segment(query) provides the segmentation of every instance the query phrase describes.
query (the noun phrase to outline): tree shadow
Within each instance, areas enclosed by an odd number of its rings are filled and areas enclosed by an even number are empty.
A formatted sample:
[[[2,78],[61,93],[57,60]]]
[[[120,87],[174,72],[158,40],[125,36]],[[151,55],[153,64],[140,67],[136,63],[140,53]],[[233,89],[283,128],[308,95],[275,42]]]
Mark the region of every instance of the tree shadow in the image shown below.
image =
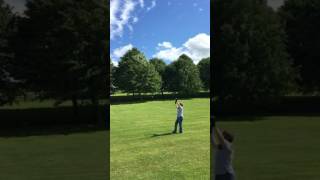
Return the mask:
[[[38,135],[53,135],[58,134],[67,135],[73,133],[103,131],[105,131],[109,129],[110,120],[109,115],[109,106],[100,106],[98,110],[90,106],[83,106],[78,109],[79,114],[76,117],[72,107],[52,107],[38,108],[16,109],[0,109],[1,124],[0,129],[0,137],[14,137]]]
[[[150,101],[166,101],[170,100],[174,101],[176,97],[177,98],[182,100],[186,100],[196,98],[209,98],[210,94],[206,92],[202,93],[198,93],[193,95],[185,95],[173,94],[157,95],[150,95],[124,96],[111,96],[110,100],[110,104],[112,105],[127,104],[131,104],[142,103]]]
[[[107,131],[108,129],[98,126],[91,124],[77,124],[73,125],[69,124],[71,125],[58,125],[49,127],[47,126],[38,126],[19,128],[13,128],[1,129],[0,136],[0,137],[7,138],[18,137],[39,136],[61,135],[65,135],[65,136],[76,133],[92,133],[100,131]]]
[[[170,132],[165,133],[155,134],[154,134],[150,137],[158,137],[171,135],[175,135],[177,133]]]

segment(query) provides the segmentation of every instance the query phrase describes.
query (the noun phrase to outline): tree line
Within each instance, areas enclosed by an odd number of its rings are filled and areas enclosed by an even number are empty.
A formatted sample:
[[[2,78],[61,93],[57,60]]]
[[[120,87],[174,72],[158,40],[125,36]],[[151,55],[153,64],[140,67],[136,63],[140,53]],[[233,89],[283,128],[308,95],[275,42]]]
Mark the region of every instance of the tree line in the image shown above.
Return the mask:
[[[0,105],[13,102],[18,97],[26,96],[31,93],[35,99],[46,99],[48,98],[56,100],[56,104],[69,100],[73,102],[75,113],[77,113],[77,107],[82,99],[90,100],[91,104],[97,106],[100,98],[107,97],[109,80],[106,75],[109,64],[107,61],[109,45],[109,35],[107,31],[109,24],[109,5],[107,0],[70,0],[66,1],[60,0],[31,0],[26,2],[26,9],[23,15],[12,12],[12,7],[8,6],[3,0],[0,0]]]
[[[132,94],[132,95],[144,93],[157,93],[172,92],[187,95],[191,95],[203,90],[208,91],[210,87],[210,57],[202,59],[196,66],[191,58],[184,54],[183,54],[175,61],[167,65],[162,59],[157,58],[153,58],[148,61],[142,52],[140,52],[137,48],[133,48],[121,57],[118,66],[114,66],[110,59],[111,83],[111,87],[110,91],[113,92],[116,90]]]
[[[161,62],[156,60],[147,61],[138,50],[134,50],[124,56],[119,63],[119,68],[109,68],[109,35],[107,30],[109,26],[109,0],[33,0],[27,1],[26,10],[23,16],[12,12],[12,8],[0,0],[0,105],[13,102],[16,98],[26,95],[31,91],[37,99],[53,98],[59,103],[70,99],[76,108],[80,99],[89,99],[94,105],[103,97],[108,97],[109,91],[109,76],[112,75],[111,80],[116,88],[129,93],[160,92],[166,91],[184,93],[192,93],[201,89],[211,89],[215,95],[222,99],[248,100],[287,95],[291,93],[319,94],[320,86],[320,60],[320,54],[318,50],[320,46],[320,26],[319,22],[320,3],[316,0],[286,0],[284,5],[276,11],[269,7],[265,0],[216,0],[211,3],[212,7],[212,50],[214,57],[210,88],[204,83],[209,81],[202,77],[205,71],[197,68],[188,57],[184,55],[174,62],[164,68]]]
[[[213,55],[215,60],[213,64],[213,83],[211,88],[216,96],[221,100],[245,101],[260,100],[292,94],[308,94],[319,95],[320,89],[320,55],[319,51],[320,45],[320,1],[314,0],[287,0],[282,7],[276,10],[269,7],[266,0],[215,0],[212,5],[213,39]]]

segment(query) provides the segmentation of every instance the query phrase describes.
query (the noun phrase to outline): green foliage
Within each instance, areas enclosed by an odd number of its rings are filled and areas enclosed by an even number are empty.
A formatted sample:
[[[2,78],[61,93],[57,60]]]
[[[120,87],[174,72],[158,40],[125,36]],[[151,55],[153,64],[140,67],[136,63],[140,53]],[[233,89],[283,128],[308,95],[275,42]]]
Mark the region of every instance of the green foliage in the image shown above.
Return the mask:
[[[115,83],[117,87],[125,92],[130,93],[137,93],[152,92],[156,92],[160,90],[161,78],[158,72],[156,71],[154,66],[147,61],[145,57],[140,51],[135,48],[127,52],[121,59],[115,73]]]
[[[210,90],[210,74],[211,76],[210,71],[210,57],[206,58],[205,58],[200,61],[197,65],[198,69],[199,69],[200,77],[201,80],[203,85],[203,88],[207,90]]]
[[[162,80],[164,79],[164,75],[166,67],[166,64],[165,63],[162,59],[154,58],[149,61],[149,62],[154,66],[156,71],[158,72],[162,79]],[[163,81],[161,81],[161,89],[162,95],[165,87]]]
[[[294,65],[300,68],[301,78],[299,83],[305,92],[320,92],[320,70],[319,72],[320,64],[320,55],[319,51],[320,45],[320,0],[286,0],[284,6],[279,9],[279,14],[283,21],[288,38],[288,48],[291,55],[294,61]]]
[[[110,61],[110,66],[108,74],[109,75],[110,83],[109,81],[110,86],[109,84],[110,88],[109,86],[110,92],[110,94],[113,94],[115,92],[115,88],[114,84],[115,80],[114,74],[116,69],[114,68],[116,68],[113,64],[111,58]]]
[[[13,65],[14,53],[12,48],[11,43],[12,36],[14,36],[16,31],[16,19],[15,15],[11,12],[11,7],[5,4],[3,0],[0,0],[0,106],[7,103],[11,103],[19,93],[18,86],[18,81],[13,77],[14,70]]]
[[[216,23],[213,29],[214,39],[215,44],[213,50],[215,59],[213,72],[214,82],[214,93],[222,99],[229,98],[247,100],[254,99],[258,99],[275,96],[284,95],[290,92],[293,88],[295,78],[297,73],[293,67],[286,50],[285,39],[285,35],[279,19],[275,12],[263,2],[258,0],[216,0],[213,9],[214,14],[212,19]]]
[[[173,92],[177,92],[183,94],[193,94],[199,91],[202,85],[201,82],[199,75],[199,71],[197,67],[193,62],[188,56],[183,54],[178,59],[178,60],[167,66],[164,77],[165,79],[165,85],[166,89]]]
[[[21,18],[19,22],[19,35],[16,40],[16,50],[17,54],[16,63],[20,68],[19,74],[20,78],[26,80],[26,87],[31,91],[37,92],[42,97],[50,97],[62,100],[84,98],[90,98],[95,105],[97,100],[99,96],[105,96],[107,93],[107,79],[106,75],[109,64],[107,62],[108,36],[106,30],[109,24],[108,19],[109,9],[107,0],[80,0],[82,1],[70,0],[66,1],[62,0],[35,0],[27,2],[26,16]]]
[[[154,65],[155,68],[158,73],[162,76],[163,76],[166,66],[165,62],[161,59],[155,58],[151,58],[149,62],[153,65]]]

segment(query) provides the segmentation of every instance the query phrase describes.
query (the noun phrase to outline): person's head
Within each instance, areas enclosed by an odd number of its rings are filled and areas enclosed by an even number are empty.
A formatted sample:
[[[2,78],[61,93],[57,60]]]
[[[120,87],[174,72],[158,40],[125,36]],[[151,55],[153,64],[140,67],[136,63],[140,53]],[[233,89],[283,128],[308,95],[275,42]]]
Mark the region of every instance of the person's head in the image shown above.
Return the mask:
[[[233,142],[234,138],[234,136],[232,134],[225,130],[224,131],[223,129],[222,134],[224,138],[225,139],[231,143]]]
[[[183,103],[181,102],[179,102],[179,105],[183,107]]]

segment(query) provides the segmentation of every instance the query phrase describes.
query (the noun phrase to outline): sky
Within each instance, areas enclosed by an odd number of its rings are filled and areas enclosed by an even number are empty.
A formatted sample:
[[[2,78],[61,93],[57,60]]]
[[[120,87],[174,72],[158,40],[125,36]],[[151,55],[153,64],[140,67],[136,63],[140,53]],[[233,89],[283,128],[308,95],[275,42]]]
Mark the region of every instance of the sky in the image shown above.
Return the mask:
[[[285,0],[268,0],[268,2],[269,6],[270,6],[275,9],[279,8],[282,4],[283,5]]]
[[[183,53],[189,55],[196,63],[201,59],[210,56],[210,0],[110,0],[110,55],[114,64],[117,64],[120,58],[129,50],[134,47],[138,48],[149,59],[156,57],[163,59],[167,63],[174,61]]]
[[[210,55],[210,0],[110,0],[110,56],[116,65],[120,58],[127,51],[134,47],[143,52],[148,60],[154,57],[163,58],[167,64],[177,59],[180,54],[186,54],[192,58],[196,64],[201,59]],[[25,9],[26,0],[3,0],[12,6],[15,12],[22,13]],[[282,5],[285,0],[268,0],[268,4],[275,9]]]
[[[24,9],[25,11],[25,6],[26,0],[4,0],[5,2],[9,4],[9,5],[13,7],[14,12],[23,13]]]

